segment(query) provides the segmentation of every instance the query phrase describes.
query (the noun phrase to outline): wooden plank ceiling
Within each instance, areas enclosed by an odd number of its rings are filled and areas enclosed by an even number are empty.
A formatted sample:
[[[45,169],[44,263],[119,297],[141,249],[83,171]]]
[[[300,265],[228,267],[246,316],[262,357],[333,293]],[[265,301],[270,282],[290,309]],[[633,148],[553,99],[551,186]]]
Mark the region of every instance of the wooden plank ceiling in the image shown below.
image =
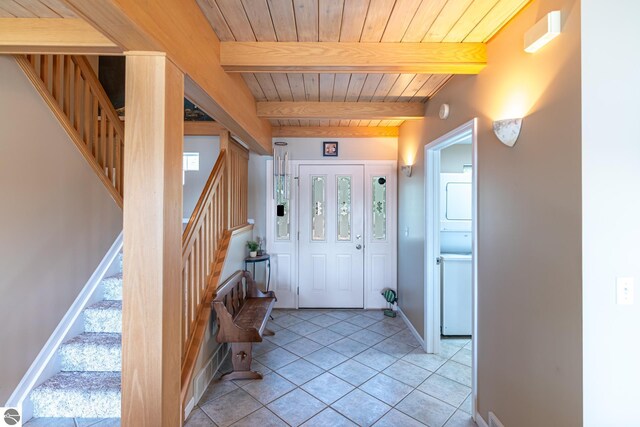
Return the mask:
[[[196,0],[221,41],[270,42],[445,42],[453,43],[472,42],[486,42],[530,0],[214,0]],[[243,77],[257,101],[332,102],[424,102],[436,93],[452,75],[433,74],[371,73],[354,74],[304,73],[285,73],[242,73]],[[386,127],[401,125],[401,120],[278,120],[270,120],[273,126],[381,126]]]
[[[77,18],[74,12],[65,5],[64,1],[60,0],[2,0],[0,3],[0,18]]]

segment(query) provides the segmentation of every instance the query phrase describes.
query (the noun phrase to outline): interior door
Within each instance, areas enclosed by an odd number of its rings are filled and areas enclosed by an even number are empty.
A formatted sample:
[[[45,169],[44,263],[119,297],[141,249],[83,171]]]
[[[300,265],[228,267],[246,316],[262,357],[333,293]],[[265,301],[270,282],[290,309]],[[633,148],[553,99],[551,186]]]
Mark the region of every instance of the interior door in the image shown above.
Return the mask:
[[[364,165],[301,165],[299,172],[299,304],[300,308],[363,308],[364,294],[364,200],[363,187]]]

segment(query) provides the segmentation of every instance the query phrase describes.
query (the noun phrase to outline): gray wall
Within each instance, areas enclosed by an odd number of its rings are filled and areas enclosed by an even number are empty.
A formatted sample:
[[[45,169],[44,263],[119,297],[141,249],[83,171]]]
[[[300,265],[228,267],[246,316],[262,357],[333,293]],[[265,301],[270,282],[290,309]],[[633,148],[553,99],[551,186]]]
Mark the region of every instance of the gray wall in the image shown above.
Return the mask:
[[[214,166],[218,156],[220,148],[219,137],[215,136],[188,136],[184,138],[184,152],[196,152],[200,153],[200,167],[199,171],[193,171],[185,172],[185,179],[183,189],[183,218],[188,218],[191,216],[208,178]]]
[[[583,316],[584,416],[585,426],[635,426],[640,424],[640,406],[638,402],[640,379],[640,343],[638,336],[640,329],[640,227],[637,222],[640,217],[640,145],[637,126],[640,115],[640,87],[637,74],[640,64],[638,55],[630,53],[629,48],[640,39],[640,27],[638,23],[640,4],[634,0],[616,1],[615,5],[597,0],[583,0],[582,5],[582,88],[583,110],[582,120],[583,232]],[[635,304],[630,306],[616,305],[616,277],[635,277]]]
[[[11,57],[0,56],[0,155],[0,191],[3,207],[0,211],[0,339],[3,344],[0,368],[0,403],[7,400],[115,239],[122,228],[122,213],[88,164],[80,154],[42,99]]]
[[[472,145],[468,144],[457,144],[446,148],[441,151],[441,173],[462,173],[464,165],[472,165]]]
[[[424,145],[473,118],[478,116],[478,198],[479,214],[478,293],[478,402],[480,415],[487,421],[489,411],[494,411],[505,425],[523,427],[544,425],[569,427],[582,425],[582,318],[581,159],[580,2],[576,0],[535,0],[488,44],[489,66],[477,76],[455,76],[428,104],[423,125],[407,124],[402,126],[399,142],[399,160],[417,156],[413,177],[399,176],[399,284],[400,306],[421,333],[423,328],[423,279],[424,163],[422,154]],[[523,52],[523,34],[548,12],[561,9],[565,21],[562,35],[534,55]],[[514,148],[507,148],[498,141],[491,129],[492,120],[525,116],[521,135]],[[441,103],[452,105],[449,120],[440,120],[437,113]],[[410,228],[409,238],[402,232],[406,225]]]

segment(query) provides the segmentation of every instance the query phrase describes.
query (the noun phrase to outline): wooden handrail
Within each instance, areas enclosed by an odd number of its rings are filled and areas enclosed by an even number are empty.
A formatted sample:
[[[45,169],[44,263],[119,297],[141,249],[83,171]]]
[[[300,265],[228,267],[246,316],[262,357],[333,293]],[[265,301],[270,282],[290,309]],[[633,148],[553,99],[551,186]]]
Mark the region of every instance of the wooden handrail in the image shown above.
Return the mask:
[[[50,108],[80,152],[101,180],[116,203],[122,208],[123,204],[124,127],[86,57],[71,55],[47,55],[36,55],[16,56],[16,61]]]

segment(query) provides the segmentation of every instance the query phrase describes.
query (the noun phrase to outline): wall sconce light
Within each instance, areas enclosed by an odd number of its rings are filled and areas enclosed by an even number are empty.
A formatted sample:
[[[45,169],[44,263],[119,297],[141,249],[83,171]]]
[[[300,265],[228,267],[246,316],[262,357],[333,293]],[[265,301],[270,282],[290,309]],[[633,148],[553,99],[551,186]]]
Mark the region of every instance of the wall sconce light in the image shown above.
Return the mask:
[[[515,119],[510,119],[498,120],[493,122],[493,129],[495,134],[500,141],[504,144],[509,147],[513,147],[517,140],[519,136],[521,130],[523,118],[517,118]]]
[[[411,177],[412,171],[412,165],[402,165],[401,168],[400,167],[402,173],[407,177]]]
[[[540,49],[556,37],[561,33],[561,11],[551,11],[544,18],[539,21],[525,33],[524,40],[524,50],[528,53],[533,53]]]

